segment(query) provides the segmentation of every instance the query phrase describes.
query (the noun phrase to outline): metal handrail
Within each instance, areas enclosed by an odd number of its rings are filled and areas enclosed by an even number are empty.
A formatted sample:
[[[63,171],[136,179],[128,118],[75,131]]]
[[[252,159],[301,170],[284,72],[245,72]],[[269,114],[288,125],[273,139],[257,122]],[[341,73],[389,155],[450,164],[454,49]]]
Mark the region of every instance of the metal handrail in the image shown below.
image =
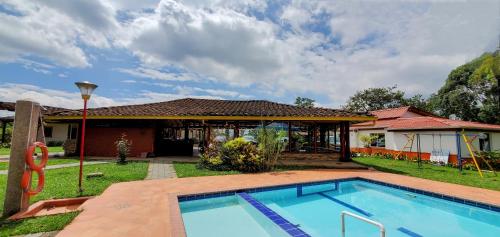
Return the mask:
[[[342,233],[342,237],[345,237],[345,215],[351,216],[358,219],[368,223],[376,226],[379,227],[380,231],[380,235],[381,237],[385,237],[385,229],[384,225],[380,223],[366,218],[352,213],[346,211],[342,211],[341,214],[341,223]]]

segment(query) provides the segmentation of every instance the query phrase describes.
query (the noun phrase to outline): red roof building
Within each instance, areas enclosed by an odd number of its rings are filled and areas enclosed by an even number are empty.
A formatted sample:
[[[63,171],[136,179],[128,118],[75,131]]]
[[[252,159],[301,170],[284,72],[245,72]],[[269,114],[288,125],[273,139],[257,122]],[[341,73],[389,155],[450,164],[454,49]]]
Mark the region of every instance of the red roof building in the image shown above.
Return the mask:
[[[424,159],[428,159],[432,160],[434,154],[449,154],[449,162],[458,163],[459,158],[470,157],[469,153],[464,140],[461,135],[463,131],[464,133],[475,149],[485,151],[500,150],[500,125],[491,124],[487,124],[476,122],[447,119],[410,106],[373,111],[369,112],[378,118],[376,121],[369,121],[355,124],[351,126],[350,131],[351,149],[354,151],[368,151],[380,153],[389,153],[398,156],[405,154],[408,156],[415,156],[416,148],[416,142],[414,137],[412,145],[412,136],[418,134]],[[363,144],[362,139],[363,136],[375,136],[379,138],[370,144]]]

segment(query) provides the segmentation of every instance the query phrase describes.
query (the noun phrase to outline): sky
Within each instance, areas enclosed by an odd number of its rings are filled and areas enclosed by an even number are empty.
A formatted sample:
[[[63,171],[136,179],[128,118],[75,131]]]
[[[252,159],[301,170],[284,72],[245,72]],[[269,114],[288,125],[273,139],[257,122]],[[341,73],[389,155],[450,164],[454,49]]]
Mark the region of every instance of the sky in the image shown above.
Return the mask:
[[[339,108],[358,90],[396,85],[408,95],[421,94],[427,96],[437,91],[443,84],[450,71],[487,51],[494,51],[500,42],[500,0],[455,1],[304,1],[284,0],[272,1],[250,0],[142,0],[71,0],[0,0],[0,101],[14,101],[20,99],[30,99],[46,105],[70,108],[82,108],[82,100],[74,82],[87,80],[99,85],[90,101],[90,107],[156,102],[188,97],[240,100],[268,100],[292,104],[297,96],[313,98],[317,106]]]

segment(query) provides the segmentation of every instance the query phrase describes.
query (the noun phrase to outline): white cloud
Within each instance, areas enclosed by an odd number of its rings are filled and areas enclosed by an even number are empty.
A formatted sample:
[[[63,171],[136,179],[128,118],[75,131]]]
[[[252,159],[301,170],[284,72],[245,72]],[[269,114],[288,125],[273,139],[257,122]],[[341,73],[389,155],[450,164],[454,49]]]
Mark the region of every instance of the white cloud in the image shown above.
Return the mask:
[[[43,105],[50,106],[72,109],[77,109],[82,108],[83,104],[80,93],[78,92],[71,92],[59,90],[48,89],[32,85],[8,83],[0,87],[0,101],[13,102],[19,100],[29,100],[37,102]],[[178,93],[160,93],[147,90],[140,91],[135,95],[131,95],[128,97],[122,97],[118,99],[100,96],[98,91],[92,95],[89,101],[89,107],[104,107],[129,104],[136,104],[158,102],[177,99],[186,98],[223,99],[233,95],[231,92],[225,92],[221,90],[206,90],[199,88],[190,88],[192,89],[181,90],[181,89],[175,91]],[[198,92],[207,92],[203,95],[198,94]]]
[[[65,67],[86,67],[90,66],[89,60],[82,48],[82,44],[94,47],[103,48],[110,46],[109,39],[119,25],[114,19],[114,10],[108,5],[96,0],[60,1],[53,0],[37,1],[3,0],[0,4],[19,14],[8,14],[0,12],[0,62],[15,62],[21,59],[39,57]]]
[[[443,83],[449,71],[488,50],[495,48],[500,30],[500,19],[498,13],[500,1],[293,1],[276,11],[277,16],[258,18],[248,14],[253,11],[262,16],[270,12],[265,1],[253,0],[240,1],[232,0],[140,1],[28,1],[2,0],[20,15],[0,14],[0,61],[17,62],[21,59],[40,57],[58,65],[69,67],[90,67],[91,56],[85,53],[84,46],[101,48],[114,47],[130,52],[140,60],[138,68],[127,68],[122,64],[114,70],[140,78],[146,78],[171,82],[206,81],[215,82],[219,85],[258,88],[247,93],[265,93],[275,97],[296,95],[326,98],[321,104],[340,105],[358,89],[396,85],[407,92],[428,94],[436,91]],[[250,98],[250,95],[237,94],[230,90],[180,86],[176,88],[181,92],[219,97]],[[153,92],[137,92],[139,98],[172,98],[171,94],[157,95]],[[117,14],[126,11],[128,19],[117,22]],[[49,74],[52,69],[37,65],[34,69]],[[158,82],[158,86],[175,88],[170,84]],[[183,69],[175,72],[165,68]]]
[[[165,72],[157,69],[144,67],[138,67],[133,69],[127,68],[115,68],[114,70],[119,72],[124,73],[131,75],[135,77],[143,78],[160,80],[175,81],[195,81],[199,80],[197,75],[192,73],[182,72]]]
[[[209,9],[192,7],[174,1],[166,0],[160,2],[154,13],[139,17],[124,28],[119,44],[130,50],[141,59],[143,63],[152,67],[159,67],[173,64],[207,76],[216,78],[222,81],[234,84],[248,84],[259,81],[258,77],[274,73],[283,61],[278,53],[273,24],[255,19],[230,9],[222,8]],[[266,79],[273,79],[267,76]]]

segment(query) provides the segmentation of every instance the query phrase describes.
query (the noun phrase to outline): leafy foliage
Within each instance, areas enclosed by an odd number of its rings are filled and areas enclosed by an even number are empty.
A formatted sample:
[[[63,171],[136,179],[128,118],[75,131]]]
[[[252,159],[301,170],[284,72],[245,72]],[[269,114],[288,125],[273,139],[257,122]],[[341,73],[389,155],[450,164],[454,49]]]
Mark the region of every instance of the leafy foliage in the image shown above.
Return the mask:
[[[418,94],[412,97],[405,97],[405,93],[401,90],[397,90],[397,86],[391,86],[393,87],[373,88],[369,88],[361,91],[357,91],[354,95],[350,97],[348,101],[344,107],[344,109],[351,111],[368,111],[399,107],[404,106],[409,106],[409,105],[425,110],[429,110],[428,104],[426,99],[422,95]]]
[[[262,170],[264,161],[260,155],[257,147],[253,144],[244,140],[243,138],[238,138],[231,140],[224,143],[212,142],[206,151],[202,155],[200,161],[200,166],[207,169],[223,171],[234,170],[245,172],[257,172]]]
[[[499,86],[500,76],[500,50],[493,53],[485,53],[480,57],[453,70],[449,75],[444,86],[434,95],[429,99],[433,107],[440,115],[447,117],[453,114],[462,120],[475,121],[500,124],[500,103],[499,98],[500,90]]]
[[[295,101],[295,105],[301,107],[310,108],[314,107],[314,104],[315,100],[309,98],[301,97],[297,97]]]
[[[359,138],[362,143],[363,143],[364,147],[370,147],[371,144],[378,139],[378,136],[376,135],[361,135]]]
[[[118,155],[118,158],[117,163],[120,164],[125,164],[127,163],[126,159],[130,151],[130,147],[132,144],[132,142],[127,139],[125,134],[124,132],[121,136],[115,143]]]
[[[256,132],[258,146],[246,141],[244,138],[237,138],[224,143],[212,141],[209,146],[201,156],[199,167],[219,171],[229,171],[229,170],[245,172],[257,172],[270,170],[274,168],[284,147],[284,142],[282,138],[283,134],[275,129],[260,128]]]
[[[282,138],[284,135],[283,133],[276,130],[277,129],[260,128],[258,131],[257,141],[259,145],[259,149],[264,160],[265,170],[270,170],[274,168],[276,164],[277,160],[278,160],[285,145]]]

